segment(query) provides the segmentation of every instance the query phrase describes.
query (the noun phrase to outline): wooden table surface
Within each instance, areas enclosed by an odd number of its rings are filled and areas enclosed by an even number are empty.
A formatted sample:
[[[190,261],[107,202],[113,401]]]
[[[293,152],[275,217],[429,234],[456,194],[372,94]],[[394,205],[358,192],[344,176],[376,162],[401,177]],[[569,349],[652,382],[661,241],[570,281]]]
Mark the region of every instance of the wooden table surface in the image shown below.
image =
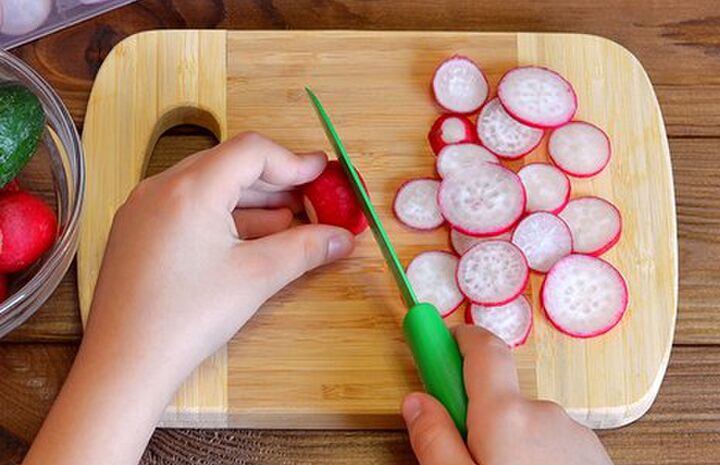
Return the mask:
[[[678,321],[670,366],[656,402],[644,419],[619,430],[599,433],[616,464],[717,464],[720,456],[720,285],[720,241],[715,233],[720,226],[720,16],[716,0],[561,0],[540,2],[533,0],[394,0],[247,0],[243,1],[201,0],[142,0],[137,3],[73,27],[14,51],[38,71],[59,91],[80,129],[93,76],[111,47],[125,36],[144,30],[162,28],[291,29],[383,29],[580,32],[603,35],[624,45],[640,59],[653,81],[665,117],[670,143],[676,188],[680,251],[680,292]],[[74,266],[50,300],[32,319],[0,342],[0,464],[20,462],[69,369],[81,335]],[[404,431],[351,432],[227,430],[161,430],[156,432],[142,463],[201,463],[386,464],[415,463]],[[188,127],[170,130],[158,143],[149,171],[158,172],[188,154],[214,143],[213,137]]]

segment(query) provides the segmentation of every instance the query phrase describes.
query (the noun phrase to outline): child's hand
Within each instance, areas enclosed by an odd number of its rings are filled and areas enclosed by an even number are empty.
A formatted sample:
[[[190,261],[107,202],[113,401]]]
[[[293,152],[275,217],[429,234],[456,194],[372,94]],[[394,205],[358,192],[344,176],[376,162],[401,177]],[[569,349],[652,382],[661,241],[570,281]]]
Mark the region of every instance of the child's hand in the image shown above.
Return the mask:
[[[448,414],[439,402],[427,394],[417,393],[408,395],[403,402],[402,412],[408,427],[411,443],[421,465],[475,465],[545,465],[607,465],[612,463],[595,433],[570,419],[562,408],[550,402],[528,400],[520,394],[515,365],[510,351],[503,342],[486,331],[473,326],[461,326],[455,332],[460,349],[464,356],[464,380],[469,399],[467,423],[469,434],[465,445]]]

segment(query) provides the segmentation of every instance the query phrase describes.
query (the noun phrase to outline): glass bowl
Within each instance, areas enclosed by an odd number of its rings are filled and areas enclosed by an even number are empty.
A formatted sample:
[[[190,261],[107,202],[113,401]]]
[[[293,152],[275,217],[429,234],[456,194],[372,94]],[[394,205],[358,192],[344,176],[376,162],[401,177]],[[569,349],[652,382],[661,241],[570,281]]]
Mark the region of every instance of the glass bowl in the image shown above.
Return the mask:
[[[37,151],[28,164],[18,177],[22,189],[41,197],[55,210],[58,220],[58,235],[53,247],[28,269],[10,276],[9,298],[0,303],[0,338],[24,322],[39,309],[56,288],[67,271],[77,250],[78,223],[83,200],[85,169],[81,141],[70,114],[58,96],[45,80],[15,56],[0,50],[0,82],[11,81],[20,82],[32,90],[42,103],[46,116],[46,125]]]

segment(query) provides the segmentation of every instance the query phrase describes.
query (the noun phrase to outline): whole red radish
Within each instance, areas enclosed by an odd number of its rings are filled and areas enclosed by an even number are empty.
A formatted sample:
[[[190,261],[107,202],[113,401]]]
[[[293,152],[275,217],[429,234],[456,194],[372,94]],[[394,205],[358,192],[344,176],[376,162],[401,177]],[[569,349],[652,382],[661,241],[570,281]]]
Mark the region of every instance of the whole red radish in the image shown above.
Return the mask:
[[[29,266],[51,247],[55,240],[57,232],[57,220],[53,211],[40,198],[28,193],[20,191],[5,194],[0,197],[0,273],[11,273],[23,270]]]
[[[303,187],[303,198],[306,212],[311,222],[338,226],[347,229],[354,234],[359,234],[367,228],[368,224],[360,205],[356,199],[350,183],[346,177],[342,167],[337,160],[331,160],[327,165],[322,174],[317,178]]]

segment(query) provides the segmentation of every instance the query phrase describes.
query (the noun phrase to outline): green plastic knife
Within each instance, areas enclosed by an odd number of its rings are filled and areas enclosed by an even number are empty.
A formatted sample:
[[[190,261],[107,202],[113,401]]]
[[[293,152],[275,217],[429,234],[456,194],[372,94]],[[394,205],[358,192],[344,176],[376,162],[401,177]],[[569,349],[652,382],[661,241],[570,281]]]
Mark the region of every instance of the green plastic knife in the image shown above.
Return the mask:
[[[415,294],[388,236],[352,163],[348,154],[327,113],[317,97],[308,87],[305,88],[316,110],[327,137],[331,143],[360,203],[371,229],[396,282],[408,311],[403,322],[404,334],[413,354],[417,368],[426,390],[443,404],[449,413],[462,436],[466,436],[467,399],[463,379],[463,361],[456,342],[435,307],[431,304],[418,302]]]

